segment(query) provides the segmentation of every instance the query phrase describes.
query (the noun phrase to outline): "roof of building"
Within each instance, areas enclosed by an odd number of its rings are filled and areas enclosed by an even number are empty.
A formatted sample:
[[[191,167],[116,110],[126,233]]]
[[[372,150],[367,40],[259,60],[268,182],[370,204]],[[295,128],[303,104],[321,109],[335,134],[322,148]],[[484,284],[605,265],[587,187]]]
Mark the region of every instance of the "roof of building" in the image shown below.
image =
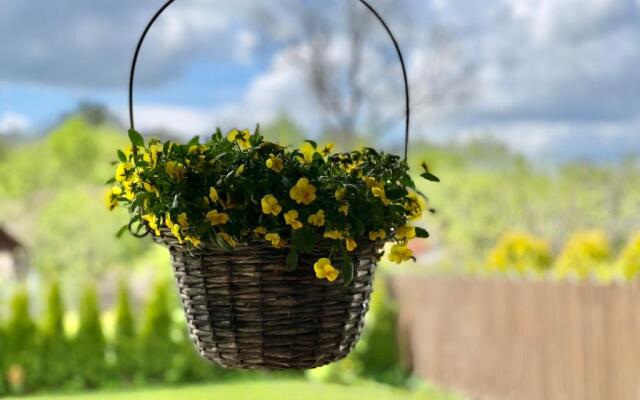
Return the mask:
[[[21,243],[19,242],[12,236],[0,227],[0,251],[12,251],[16,249],[22,247]]]

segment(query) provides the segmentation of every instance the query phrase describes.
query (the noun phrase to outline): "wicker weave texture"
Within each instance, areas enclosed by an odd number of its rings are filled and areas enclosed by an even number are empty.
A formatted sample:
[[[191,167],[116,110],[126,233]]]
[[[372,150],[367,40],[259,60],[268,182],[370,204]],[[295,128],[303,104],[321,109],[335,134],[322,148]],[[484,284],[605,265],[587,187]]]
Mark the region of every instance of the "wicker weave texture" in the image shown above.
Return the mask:
[[[191,336],[200,354],[207,359],[227,368],[276,370],[285,369],[308,369],[324,365],[345,357],[354,347],[360,336],[369,303],[375,266],[379,258],[379,247],[373,244],[350,254],[354,262],[354,281],[345,287],[341,278],[332,283],[316,279],[312,264],[320,257],[326,257],[326,252],[300,257],[298,270],[291,272],[284,271],[287,250],[277,250],[258,242],[238,247],[233,253],[224,252],[212,244],[205,244],[198,250],[188,249],[169,237],[155,239],[169,247],[177,283]],[[341,260],[335,256],[334,264],[340,266]]]

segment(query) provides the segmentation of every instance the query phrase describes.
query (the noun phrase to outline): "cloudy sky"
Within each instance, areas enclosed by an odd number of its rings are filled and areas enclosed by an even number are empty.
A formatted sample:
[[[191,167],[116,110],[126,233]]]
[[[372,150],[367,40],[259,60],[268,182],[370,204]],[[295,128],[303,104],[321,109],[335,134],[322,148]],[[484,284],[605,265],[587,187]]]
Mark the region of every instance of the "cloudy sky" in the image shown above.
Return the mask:
[[[427,45],[435,27],[445,31],[455,44],[454,68],[458,65],[471,65],[472,91],[463,101],[441,105],[428,113],[415,103],[417,119],[412,133],[440,141],[463,141],[482,135],[492,135],[529,156],[558,159],[589,158],[596,160],[615,160],[630,154],[640,154],[640,0],[369,0],[383,10],[393,10],[390,5],[401,3],[410,13],[390,13],[389,22],[397,31],[407,56],[412,84],[419,92],[430,89],[423,77],[444,56]],[[165,127],[190,134],[205,132],[218,125],[252,126],[257,122],[265,123],[284,112],[309,129],[318,124],[321,114],[306,90],[304,74],[286,56],[304,47],[304,43],[275,42],[256,27],[256,0],[178,0],[155,26],[142,52],[136,96],[138,129]],[[18,130],[28,133],[44,128],[85,99],[102,103],[124,119],[126,114],[126,87],[131,52],[145,22],[164,1],[160,0],[55,0],[1,0],[0,13],[0,133]],[[283,39],[295,33],[295,24],[273,27]],[[346,0],[327,1],[327,10],[339,8]],[[339,62],[344,53],[338,45],[334,55]],[[389,104],[402,102],[401,92]]]

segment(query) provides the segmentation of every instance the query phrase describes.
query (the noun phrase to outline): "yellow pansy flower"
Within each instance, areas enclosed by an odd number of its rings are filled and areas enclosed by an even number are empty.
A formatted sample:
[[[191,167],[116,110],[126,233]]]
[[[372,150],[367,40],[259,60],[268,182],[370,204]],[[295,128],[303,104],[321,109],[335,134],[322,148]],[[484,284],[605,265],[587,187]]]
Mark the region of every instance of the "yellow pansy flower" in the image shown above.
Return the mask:
[[[289,225],[295,230],[302,228],[303,226],[302,222],[298,221],[299,215],[298,211],[293,210],[289,210],[291,211],[286,212],[284,216],[286,224]]]
[[[373,231],[369,232],[369,237],[371,241],[384,240],[386,237],[386,232],[382,229],[381,229],[377,231]]]
[[[167,174],[173,178],[177,180],[183,179],[186,174],[186,169],[184,165],[175,161],[168,161],[165,168]]]
[[[396,231],[395,235],[398,240],[408,240],[412,239],[416,237],[415,227],[407,226],[402,226],[404,227],[397,228]]]
[[[155,214],[151,213],[148,214],[144,215],[143,214],[142,219],[147,222],[148,227],[154,232],[156,236],[160,236],[161,234],[157,222],[157,218]]]
[[[283,247],[285,243],[284,242],[281,238],[279,234],[275,233],[270,233],[266,235],[265,236],[265,240],[271,243],[271,245],[275,248],[281,248]]]
[[[301,145],[299,149],[303,157],[299,159],[300,162],[306,164],[310,164],[313,160],[314,154],[315,156],[316,151],[313,146],[313,145],[308,142],[306,142]]]
[[[183,212],[184,213],[179,214],[177,218],[177,221],[179,225],[183,228],[185,228],[189,227],[189,223],[188,221],[187,214]]]
[[[108,209],[111,210],[115,209],[118,205],[118,197],[122,195],[122,189],[116,186],[114,186],[106,192],[105,197],[105,203]]]
[[[421,218],[423,213],[423,202],[416,193],[410,192],[406,197],[408,201],[406,202],[404,207],[409,213],[409,220],[415,220]]]
[[[327,238],[337,240],[343,239],[344,236],[343,236],[342,232],[341,232],[337,230],[330,230],[325,232],[323,236],[325,238]]]
[[[143,155],[143,160],[155,167],[157,163],[158,157],[158,153],[161,153],[163,150],[163,145],[158,143],[153,143],[155,144],[150,144],[149,147],[148,151]]]
[[[224,213],[220,213],[216,210],[211,210],[213,211],[208,212],[206,216],[212,226],[223,225],[228,223],[229,222],[229,218],[228,214]]]
[[[347,192],[346,188],[340,188],[335,191],[335,196],[336,200],[340,201],[344,200],[344,196],[345,197]]]
[[[237,176],[241,175],[244,171],[245,167],[244,163],[243,165],[240,165],[236,170],[235,175]]]
[[[266,166],[270,169],[278,173],[282,171],[283,167],[283,161],[279,158],[272,154],[270,154],[269,158],[266,162]]]
[[[318,279],[326,279],[330,282],[335,281],[339,275],[339,271],[331,265],[331,260],[327,258],[320,258],[314,265],[314,270]]]
[[[282,210],[282,206],[278,205],[278,200],[272,195],[269,194],[263,197],[261,201],[262,211],[265,214],[271,214],[275,216],[279,215]]]
[[[122,163],[118,164],[117,169],[116,167],[115,180],[118,182],[124,182],[127,180],[127,176],[128,172],[134,169],[134,164],[130,162],[125,162],[127,163]]]
[[[405,261],[409,260],[413,257],[413,253],[411,249],[410,249],[404,245],[394,245],[391,249],[389,256],[389,260],[395,263],[399,264]]]
[[[237,247],[238,243],[238,241],[232,236],[224,232],[219,232],[218,235],[220,237],[231,247],[233,248]]]
[[[267,229],[266,228],[262,226],[259,226],[253,230],[254,233],[261,236],[266,235],[267,231]]]
[[[339,207],[339,211],[343,213],[346,217],[349,213],[349,204],[345,203],[346,204],[343,204]]]
[[[184,240],[189,243],[193,246],[196,247],[200,247],[201,241],[200,239],[194,236],[186,235],[188,236],[185,236]]]
[[[216,189],[212,187],[210,188],[209,197],[214,203],[218,201],[219,199],[219,195]]]
[[[324,226],[325,222],[325,214],[324,210],[319,210],[316,214],[310,215],[308,218],[308,223],[309,223],[317,227],[321,227]]]
[[[177,242],[182,243],[182,238],[180,233],[181,229],[180,225],[173,223],[171,216],[169,212],[167,212],[166,215],[165,220],[165,224],[169,229],[174,236],[179,241]]]
[[[310,184],[308,178],[300,178],[296,184],[290,191],[290,197],[294,200],[299,204],[309,205],[311,203],[316,199],[316,187]]]
[[[251,147],[250,141],[251,133],[247,130],[240,131],[236,130],[232,130],[227,137],[228,142],[235,142],[239,145],[242,150],[245,150]]]
[[[319,152],[325,157],[329,155],[333,149],[334,148],[334,144],[333,143],[329,143]]]
[[[151,184],[146,182],[143,182],[143,186],[146,191],[151,193],[155,193],[156,197],[159,197],[160,195],[158,188]]]
[[[345,241],[346,247],[349,252],[350,252],[354,251],[357,247],[357,244],[354,239],[348,238]]]

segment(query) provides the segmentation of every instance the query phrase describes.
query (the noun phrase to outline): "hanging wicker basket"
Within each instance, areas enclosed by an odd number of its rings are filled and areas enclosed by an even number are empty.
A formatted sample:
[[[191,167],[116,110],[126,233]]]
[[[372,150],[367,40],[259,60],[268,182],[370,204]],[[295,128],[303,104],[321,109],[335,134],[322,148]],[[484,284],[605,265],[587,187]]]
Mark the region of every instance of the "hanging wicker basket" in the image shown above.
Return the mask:
[[[346,285],[341,276],[335,283],[317,279],[314,273],[313,263],[328,252],[321,243],[312,254],[301,255],[295,271],[286,271],[287,251],[256,242],[242,244],[230,252],[222,250],[216,242],[203,242],[197,250],[180,243],[166,230],[153,237],[155,241],[168,247],[191,336],[200,354],[207,359],[227,368],[279,370],[284,369],[310,369],[344,358],[355,346],[360,336],[369,304],[375,267],[380,256],[383,243],[370,242],[350,254],[354,269],[353,280]],[[405,86],[406,103],[405,158],[407,154],[409,134],[409,91],[404,60],[397,42],[386,23],[373,7],[364,0],[358,0],[381,22],[392,40],[400,60]],[[129,86],[129,103],[130,127],[134,131],[133,88],[137,60],[148,31],[158,18],[175,0],[169,0],[153,17],[146,27],[137,45],[132,65]],[[338,264],[342,261],[337,255]]]

